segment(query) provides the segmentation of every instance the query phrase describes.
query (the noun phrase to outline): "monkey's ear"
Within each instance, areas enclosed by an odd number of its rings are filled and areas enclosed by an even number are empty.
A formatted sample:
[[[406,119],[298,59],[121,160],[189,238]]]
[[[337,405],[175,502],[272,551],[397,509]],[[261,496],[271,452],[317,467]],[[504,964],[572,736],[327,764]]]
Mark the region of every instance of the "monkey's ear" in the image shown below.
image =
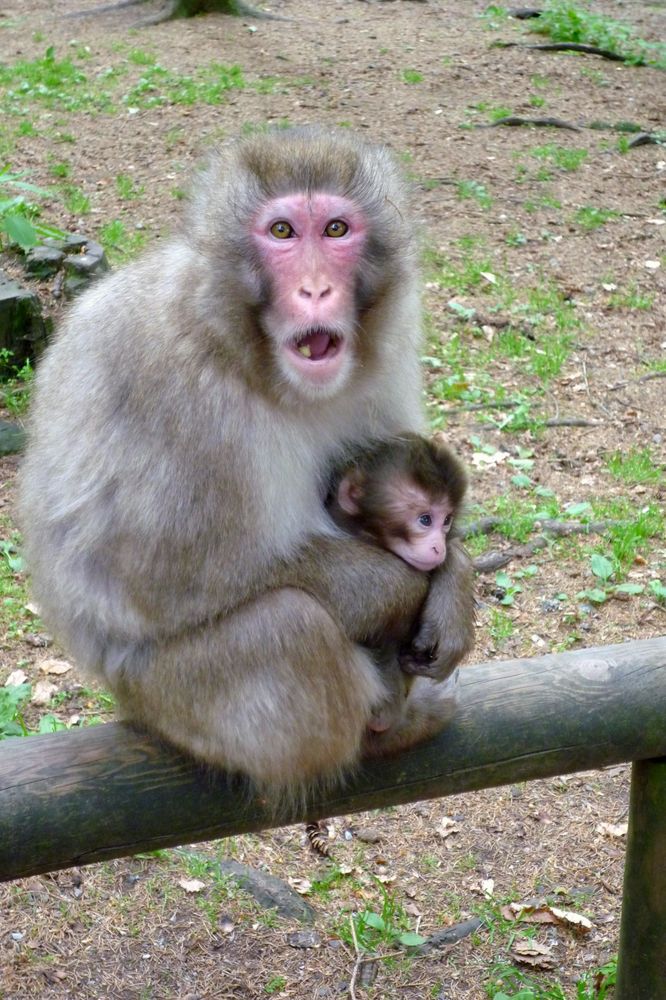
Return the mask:
[[[360,512],[360,501],[363,495],[363,473],[358,469],[352,469],[344,475],[339,485],[337,498],[340,506],[345,513],[356,517]]]

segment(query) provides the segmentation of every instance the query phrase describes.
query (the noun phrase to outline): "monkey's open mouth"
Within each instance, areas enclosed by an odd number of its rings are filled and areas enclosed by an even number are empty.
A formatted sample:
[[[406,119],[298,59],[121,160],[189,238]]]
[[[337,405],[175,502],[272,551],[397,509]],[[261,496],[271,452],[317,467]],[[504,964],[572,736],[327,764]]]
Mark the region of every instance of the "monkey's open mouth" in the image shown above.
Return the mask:
[[[292,349],[301,357],[309,361],[316,362],[332,358],[338,351],[342,342],[340,337],[324,328],[318,328],[308,332],[308,333],[292,343]]]

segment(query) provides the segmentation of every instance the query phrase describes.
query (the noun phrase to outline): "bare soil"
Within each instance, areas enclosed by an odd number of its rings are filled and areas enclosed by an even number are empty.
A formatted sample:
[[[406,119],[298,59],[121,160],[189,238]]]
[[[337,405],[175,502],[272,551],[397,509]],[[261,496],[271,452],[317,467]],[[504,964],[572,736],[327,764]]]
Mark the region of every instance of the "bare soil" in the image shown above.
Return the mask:
[[[53,184],[52,164],[67,160],[70,177],[91,199],[91,212],[81,219],[55,199],[43,209],[50,223],[94,237],[113,218],[150,240],[160,239],[178,215],[178,193],[195,161],[211,144],[271,121],[345,123],[394,148],[414,181],[426,246],[462,267],[472,246],[490,276],[461,294],[425,277],[425,301],[433,342],[497,336],[503,314],[494,311],[493,275],[501,274],[520,292],[538,281],[553,283],[574,305],[581,324],[561,373],[548,383],[542,415],[589,422],[509,435],[485,420],[487,413],[448,403],[435,407],[448,436],[472,468],[474,500],[483,503],[509,492],[516,469],[508,462],[527,449],[535,462],[529,475],[564,503],[628,497],[636,507],[664,502],[664,481],[626,483],[610,474],[606,460],[612,452],[649,448],[656,465],[665,461],[665,379],[651,376],[666,347],[664,316],[666,149],[656,144],[621,150],[616,124],[632,122],[648,132],[665,128],[664,74],[593,57],[493,47],[495,41],[538,41],[518,20],[481,18],[483,3],[278,0],[271,9],[288,20],[252,20],[212,15],[132,31],[135,9],[72,20],[63,17],[92,0],[8,0],[0,18],[1,62],[38,58],[53,44],[59,59],[84,49],[89,80],[121,66],[130,87],[144,69],[126,58],[132,49],[146,50],[173,73],[190,74],[211,61],[242,66],[247,84],[218,105],[172,103],[111,113],[34,107],[34,132],[19,139],[11,167],[30,169],[34,184]],[[521,968],[541,982],[560,981],[568,999],[576,996],[574,984],[617,952],[624,844],[621,831],[599,827],[627,819],[628,766],[335,819],[331,850],[342,874],[307,897],[317,910],[318,946],[302,950],[288,943],[294,925],[261,910],[243,893],[206,871],[198,892],[180,885],[197,867],[173,852],[23,880],[0,889],[0,997],[4,1000],[71,997],[104,1000],[290,997],[483,998],[521,935],[499,917],[501,902],[546,897],[591,918],[587,934],[559,924],[536,925],[535,938],[550,949],[551,968]],[[513,627],[503,639],[494,625],[498,594],[493,575],[481,577],[477,661],[625,641],[665,633],[665,608],[646,594],[577,611],[553,610],[554,598],[594,585],[581,544],[573,540],[533,556],[539,571],[505,611]],[[354,979],[356,956],[348,928],[353,910],[382,908],[382,885],[424,936],[480,912],[487,921],[479,931],[454,946],[413,959],[383,944],[373,986]],[[334,868],[310,851],[298,826],[193,848],[207,858],[230,856],[289,880],[324,881]],[[18,665],[35,681],[44,656],[60,655],[7,634],[0,648],[0,684]],[[663,37],[665,12],[658,4],[607,2],[602,13],[630,21],[646,40]],[[663,534],[641,549],[629,575],[634,582],[665,581],[666,549]],[[64,721],[97,708],[74,670],[53,680],[66,697],[57,712]],[[499,356],[488,369],[491,380],[511,391],[540,384],[534,374]],[[561,118],[582,130],[487,126],[498,107],[516,116]],[[588,153],[578,170],[563,170],[534,152],[547,144]],[[0,494],[3,511],[11,513],[16,459],[5,459]],[[617,213],[596,229],[581,226],[575,213],[585,205]],[[476,333],[456,319],[447,302],[453,298],[482,317]],[[134,201],[121,197],[114,178],[129,174],[140,193]],[[489,200],[462,196],[461,181],[481,184]],[[62,304],[41,287],[46,307],[57,316]],[[496,459],[479,465],[482,446]],[[547,323],[538,328],[548,354]],[[422,74],[418,82],[405,81],[409,70]]]

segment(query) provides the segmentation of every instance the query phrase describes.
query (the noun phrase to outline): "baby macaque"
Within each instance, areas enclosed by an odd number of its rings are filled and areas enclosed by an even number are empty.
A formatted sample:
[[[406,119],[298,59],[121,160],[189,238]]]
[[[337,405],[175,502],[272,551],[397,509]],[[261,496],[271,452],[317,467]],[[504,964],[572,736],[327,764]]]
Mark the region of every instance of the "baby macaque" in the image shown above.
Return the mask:
[[[336,476],[328,509],[336,524],[353,535],[376,544],[393,553],[415,569],[430,572],[442,564],[446,557],[448,536],[455,537],[455,521],[462,507],[467,487],[467,476],[462,463],[445,444],[411,433],[381,441],[358,455]],[[402,710],[402,704],[410,689],[413,678],[400,668],[398,647],[389,644],[374,654],[388,689],[388,696],[374,711],[369,723],[370,732],[382,732],[391,727]]]

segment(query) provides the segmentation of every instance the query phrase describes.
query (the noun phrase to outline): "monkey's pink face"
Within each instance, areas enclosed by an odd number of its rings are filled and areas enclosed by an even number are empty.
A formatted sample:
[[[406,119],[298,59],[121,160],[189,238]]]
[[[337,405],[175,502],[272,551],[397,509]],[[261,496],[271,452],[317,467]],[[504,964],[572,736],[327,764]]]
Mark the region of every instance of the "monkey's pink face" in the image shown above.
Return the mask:
[[[387,537],[385,543],[390,550],[416,569],[423,571],[430,571],[443,563],[446,557],[446,539],[453,522],[453,513],[451,505],[447,500],[437,502],[429,501],[421,495],[421,490],[414,489],[409,491],[414,494],[414,500],[405,509],[405,535]]]
[[[358,208],[348,198],[322,193],[289,195],[273,199],[264,204],[252,227],[252,234],[271,285],[270,303],[261,317],[262,325],[272,340],[281,371],[291,385],[313,396],[332,395],[344,385],[353,365],[352,341],[357,321],[355,295],[356,280],[368,229]]]

